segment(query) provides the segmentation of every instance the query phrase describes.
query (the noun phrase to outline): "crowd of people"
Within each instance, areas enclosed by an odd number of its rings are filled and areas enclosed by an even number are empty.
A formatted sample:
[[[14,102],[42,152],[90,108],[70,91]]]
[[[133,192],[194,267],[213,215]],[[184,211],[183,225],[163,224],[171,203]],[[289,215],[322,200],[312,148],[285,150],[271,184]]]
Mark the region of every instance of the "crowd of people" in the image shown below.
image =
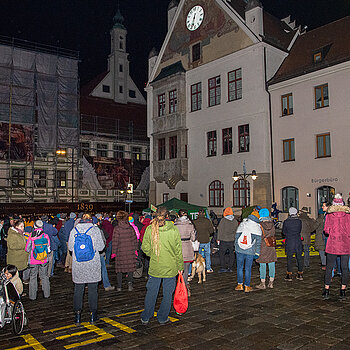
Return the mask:
[[[91,324],[95,323],[98,318],[98,286],[101,281],[106,292],[122,292],[123,274],[126,278],[128,292],[132,292],[136,270],[141,269],[147,280],[144,310],[141,315],[141,322],[146,325],[153,316],[159,290],[162,284],[163,296],[157,315],[159,324],[168,323],[177,274],[183,274],[188,296],[192,296],[188,279],[197,252],[204,258],[206,273],[213,273],[212,263],[213,255],[220,258],[218,273],[230,273],[237,266],[237,285],[234,290],[248,293],[258,289],[274,288],[277,261],[275,224],[268,208],[253,207],[246,217],[238,219],[231,207],[225,208],[221,220],[214,214],[211,220],[204,209],[200,209],[197,218],[192,220],[185,209],[171,215],[165,208],[159,207],[155,213],[141,216],[123,211],[91,215],[87,213],[63,213],[53,216],[44,215],[35,218],[31,217],[14,216],[0,222],[1,235],[0,258],[8,264],[4,269],[20,294],[24,295],[22,281],[29,287],[28,299],[35,300],[38,296],[38,276],[44,298],[50,298],[50,280],[56,273],[56,269],[63,268],[66,273],[71,273],[74,285],[73,308],[77,326],[81,321],[84,291],[87,287]],[[285,244],[287,274],[284,279],[288,282],[293,280],[294,254],[297,268],[296,280],[304,280],[304,270],[310,266],[310,255],[311,233],[316,232],[315,249],[319,251],[321,268],[325,271],[323,298],[329,299],[331,280],[337,272],[341,277],[340,298],[345,298],[348,279],[350,248],[350,208],[344,204],[341,194],[337,194],[331,203],[323,203],[316,219],[309,218],[306,207],[299,211],[292,206],[289,210],[289,217],[284,221],[281,233]],[[260,283],[253,288],[251,284],[251,273],[254,260],[260,270]],[[107,270],[113,260],[116,276],[116,287],[111,285]]]

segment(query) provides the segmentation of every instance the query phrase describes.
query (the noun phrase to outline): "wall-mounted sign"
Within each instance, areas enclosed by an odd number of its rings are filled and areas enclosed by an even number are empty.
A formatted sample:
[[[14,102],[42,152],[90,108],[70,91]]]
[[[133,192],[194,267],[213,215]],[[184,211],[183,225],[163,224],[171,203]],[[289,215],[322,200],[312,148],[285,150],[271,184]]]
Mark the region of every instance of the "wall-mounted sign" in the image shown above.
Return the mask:
[[[328,177],[330,178],[326,177],[328,178],[315,178],[311,179],[311,183],[325,183],[338,182],[339,180],[338,178]]]

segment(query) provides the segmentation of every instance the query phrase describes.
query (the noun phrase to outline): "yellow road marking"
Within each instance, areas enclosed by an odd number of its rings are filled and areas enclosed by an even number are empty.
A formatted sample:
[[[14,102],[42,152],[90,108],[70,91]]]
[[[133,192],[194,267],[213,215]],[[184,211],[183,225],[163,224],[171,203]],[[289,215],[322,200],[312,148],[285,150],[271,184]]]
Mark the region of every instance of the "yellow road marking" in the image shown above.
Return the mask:
[[[135,314],[140,313],[144,310],[142,309],[143,310],[139,310],[131,312],[120,314],[115,316],[115,317],[119,317]]]
[[[280,240],[276,240],[276,250],[277,256],[278,258],[285,257],[286,257],[285,250],[285,244],[284,244],[282,239]],[[315,250],[314,246],[315,238],[315,234],[311,235],[310,254],[310,256],[315,256],[319,255],[318,251]]]
[[[136,332],[135,330],[131,328],[113,320],[109,318],[102,318],[101,320],[123,331],[127,333],[132,333]]]
[[[76,336],[79,336],[93,332],[93,330],[85,330],[87,331],[82,331],[70,334],[57,337],[56,338],[57,340],[61,340]]]
[[[28,344],[26,345],[20,346],[12,348],[6,349],[9,350],[19,350],[23,349],[32,348],[35,350],[46,350],[46,348],[39,343],[32,335],[28,334],[26,335],[21,336],[25,341]]]
[[[176,322],[180,320],[169,316],[170,323],[171,322]],[[154,311],[154,317],[158,316],[157,315],[156,311],[155,313]]]
[[[52,332],[52,333],[58,331],[67,329],[76,327],[76,325],[74,324],[70,325],[61,327],[48,330],[43,331],[43,333],[47,333]]]
[[[81,324],[90,331],[95,333],[100,336],[99,337],[81,342],[70,344],[63,347],[66,349],[72,349],[77,347],[95,343],[100,342],[104,340],[114,338],[114,335],[110,334],[99,328],[86,322]]]

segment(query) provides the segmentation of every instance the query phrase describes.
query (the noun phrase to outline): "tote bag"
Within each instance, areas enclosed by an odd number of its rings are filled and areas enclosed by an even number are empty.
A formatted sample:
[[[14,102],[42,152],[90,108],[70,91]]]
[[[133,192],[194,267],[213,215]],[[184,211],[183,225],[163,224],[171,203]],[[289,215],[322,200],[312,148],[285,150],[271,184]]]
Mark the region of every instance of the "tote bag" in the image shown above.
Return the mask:
[[[175,310],[177,314],[181,315],[185,313],[187,311],[188,307],[188,294],[186,285],[185,285],[182,273],[181,272],[178,276],[177,286],[176,286],[173,304]]]

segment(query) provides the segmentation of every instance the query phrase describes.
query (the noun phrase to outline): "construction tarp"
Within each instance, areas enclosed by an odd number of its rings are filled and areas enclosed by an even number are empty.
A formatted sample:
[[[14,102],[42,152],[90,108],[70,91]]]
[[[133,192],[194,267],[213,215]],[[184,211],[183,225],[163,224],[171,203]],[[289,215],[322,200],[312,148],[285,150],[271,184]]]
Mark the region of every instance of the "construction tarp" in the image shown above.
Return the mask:
[[[204,209],[208,218],[208,214],[207,207],[191,204],[180,200],[176,198],[173,198],[161,204],[157,205],[157,207],[166,207],[169,212],[173,211],[177,213],[181,209],[183,209],[187,211],[191,219],[193,220],[197,218],[199,209]],[[143,210],[143,212],[147,213],[151,212],[151,208],[146,208],[148,209]]]

